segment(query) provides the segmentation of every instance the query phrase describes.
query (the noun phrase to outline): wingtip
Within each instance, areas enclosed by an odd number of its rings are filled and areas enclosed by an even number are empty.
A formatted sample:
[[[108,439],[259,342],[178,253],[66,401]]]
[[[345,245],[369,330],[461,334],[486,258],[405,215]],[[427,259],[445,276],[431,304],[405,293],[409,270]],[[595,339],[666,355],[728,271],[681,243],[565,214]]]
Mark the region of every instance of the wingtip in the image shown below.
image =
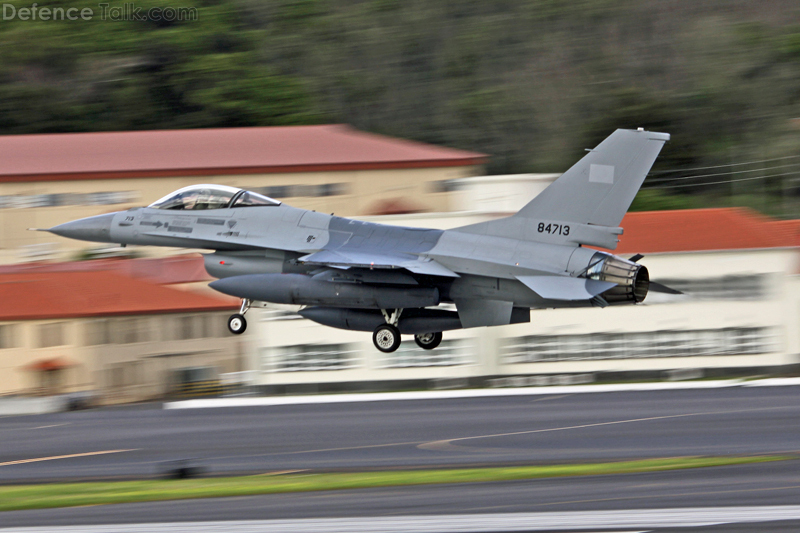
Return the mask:
[[[666,142],[670,140],[672,136],[668,133],[649,131],[642,127],[640,127],[635,130],[630,130],[638,133],[647,135],[648,139],[662,141]]]

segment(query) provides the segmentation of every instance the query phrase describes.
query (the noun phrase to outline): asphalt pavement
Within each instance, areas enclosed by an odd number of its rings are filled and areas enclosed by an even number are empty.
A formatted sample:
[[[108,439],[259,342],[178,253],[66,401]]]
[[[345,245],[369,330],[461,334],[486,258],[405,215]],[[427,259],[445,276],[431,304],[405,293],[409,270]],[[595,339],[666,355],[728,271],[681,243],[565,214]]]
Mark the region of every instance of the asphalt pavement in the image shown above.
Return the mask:
[[[207,468],[209,474],[409,468],[436,466],[569,463],[673,456],[795,453],[800,450],[800,387],[781,387],[534,396],[165,411],[157,405],[0,419],[0,482],[156,476],[166,460],[189,459]],[[489,483],[393,488],[133,504],[82,508],[8,512],[0,515],[0,527],[86,524],[223,521],[459,514],[548,513],[682,509],[727,507],[732,510],[755,506],[767,513],[776,506],[792,506],[800,502],[800,460],[666,472]],[[752,522],[702,526],[710,531],[763,531],[767,522]],[[769,530],[800,530],[800,514],[796,520],[769,521]],[[673,531],[669,523],[645,530]]]
[[[0,420],[0,483],[27,481],[156,476],[167,461],[192,460],[212,474],[260,473],[291,469],[334,470],[505,464],[542,464],[676,456],[785,453],[800,450],[800,387],[776,387],[511,397],[187,410],[162,410],[158,404],[118,409],[103,409],[29,417],[9,417]]]

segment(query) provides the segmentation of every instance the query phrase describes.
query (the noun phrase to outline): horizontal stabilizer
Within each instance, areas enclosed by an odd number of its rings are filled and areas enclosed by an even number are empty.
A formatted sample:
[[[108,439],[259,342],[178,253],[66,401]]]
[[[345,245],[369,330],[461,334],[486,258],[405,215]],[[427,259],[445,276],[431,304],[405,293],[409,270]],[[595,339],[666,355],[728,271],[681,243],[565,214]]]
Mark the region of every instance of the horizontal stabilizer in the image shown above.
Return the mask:
[[[677,290],[656,282],[650,281],[649,284],[649,291],[652,292],[680,295],[685,293]]]
[[[616,283],[583,278],[576,278],[564,276],[517,276],[517,279],[543,298],[557,300],[588,300],[615,286]]]

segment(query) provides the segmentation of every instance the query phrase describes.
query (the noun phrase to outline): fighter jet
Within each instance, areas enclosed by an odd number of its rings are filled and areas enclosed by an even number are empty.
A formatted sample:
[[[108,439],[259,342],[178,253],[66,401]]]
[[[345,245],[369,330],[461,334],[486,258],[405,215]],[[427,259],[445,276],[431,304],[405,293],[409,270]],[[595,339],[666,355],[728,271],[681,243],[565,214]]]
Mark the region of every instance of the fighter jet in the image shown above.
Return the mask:
[[[650,290],[677,292],[650,281],[647,268],[637,263],[641,255],[625,259],[591,247],[615,249],[623,229],[618,226],[669,135],[641,130],[616,130],[513,216],[444,231],[365,222],[297,208],[250,191],[227,186],[202,184],[183,188],[145,207],[67,222],[46,230],[59,236],[96,242],[206,249],[205,268],[216,280],[209,285],[217,291],[243,299],[240,310],[228,319],[230,333],[243,334],[247,325],[245,314],[252,305],[267,302],[303,306],[298,314],[317,323],[341,329],[372,332],[374,345],[380,352],[393,352],[399,347],[402,335],[412,335],[420,348],[433,349],[441,343],[443,331],[530,322],[530,309],[640,304]]]

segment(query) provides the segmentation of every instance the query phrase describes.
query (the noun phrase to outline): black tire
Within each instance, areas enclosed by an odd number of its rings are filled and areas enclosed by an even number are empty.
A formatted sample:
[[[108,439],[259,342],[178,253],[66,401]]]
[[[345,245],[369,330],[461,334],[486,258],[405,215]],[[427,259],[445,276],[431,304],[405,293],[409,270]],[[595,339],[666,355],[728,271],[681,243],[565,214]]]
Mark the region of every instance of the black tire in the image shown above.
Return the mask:
[[[388,324],[383,324],[376,328],[373,334],[373,343],[378,350],[385,353],[390,353],[396,351],[401,342],[401,335],[399,329],[392,325]]]
[[[427,350],[431,350],[439,346],[443,338],[443,334],[440,332],[432,332],[434,333],[419,334],[415,335],[414,339],[417,345],[422,348]]]
[[[230,316],[228,320],[228,328],[231,333],[238,335],[244,333],[247,327],[247,322],[244,316],[238,313]]]

